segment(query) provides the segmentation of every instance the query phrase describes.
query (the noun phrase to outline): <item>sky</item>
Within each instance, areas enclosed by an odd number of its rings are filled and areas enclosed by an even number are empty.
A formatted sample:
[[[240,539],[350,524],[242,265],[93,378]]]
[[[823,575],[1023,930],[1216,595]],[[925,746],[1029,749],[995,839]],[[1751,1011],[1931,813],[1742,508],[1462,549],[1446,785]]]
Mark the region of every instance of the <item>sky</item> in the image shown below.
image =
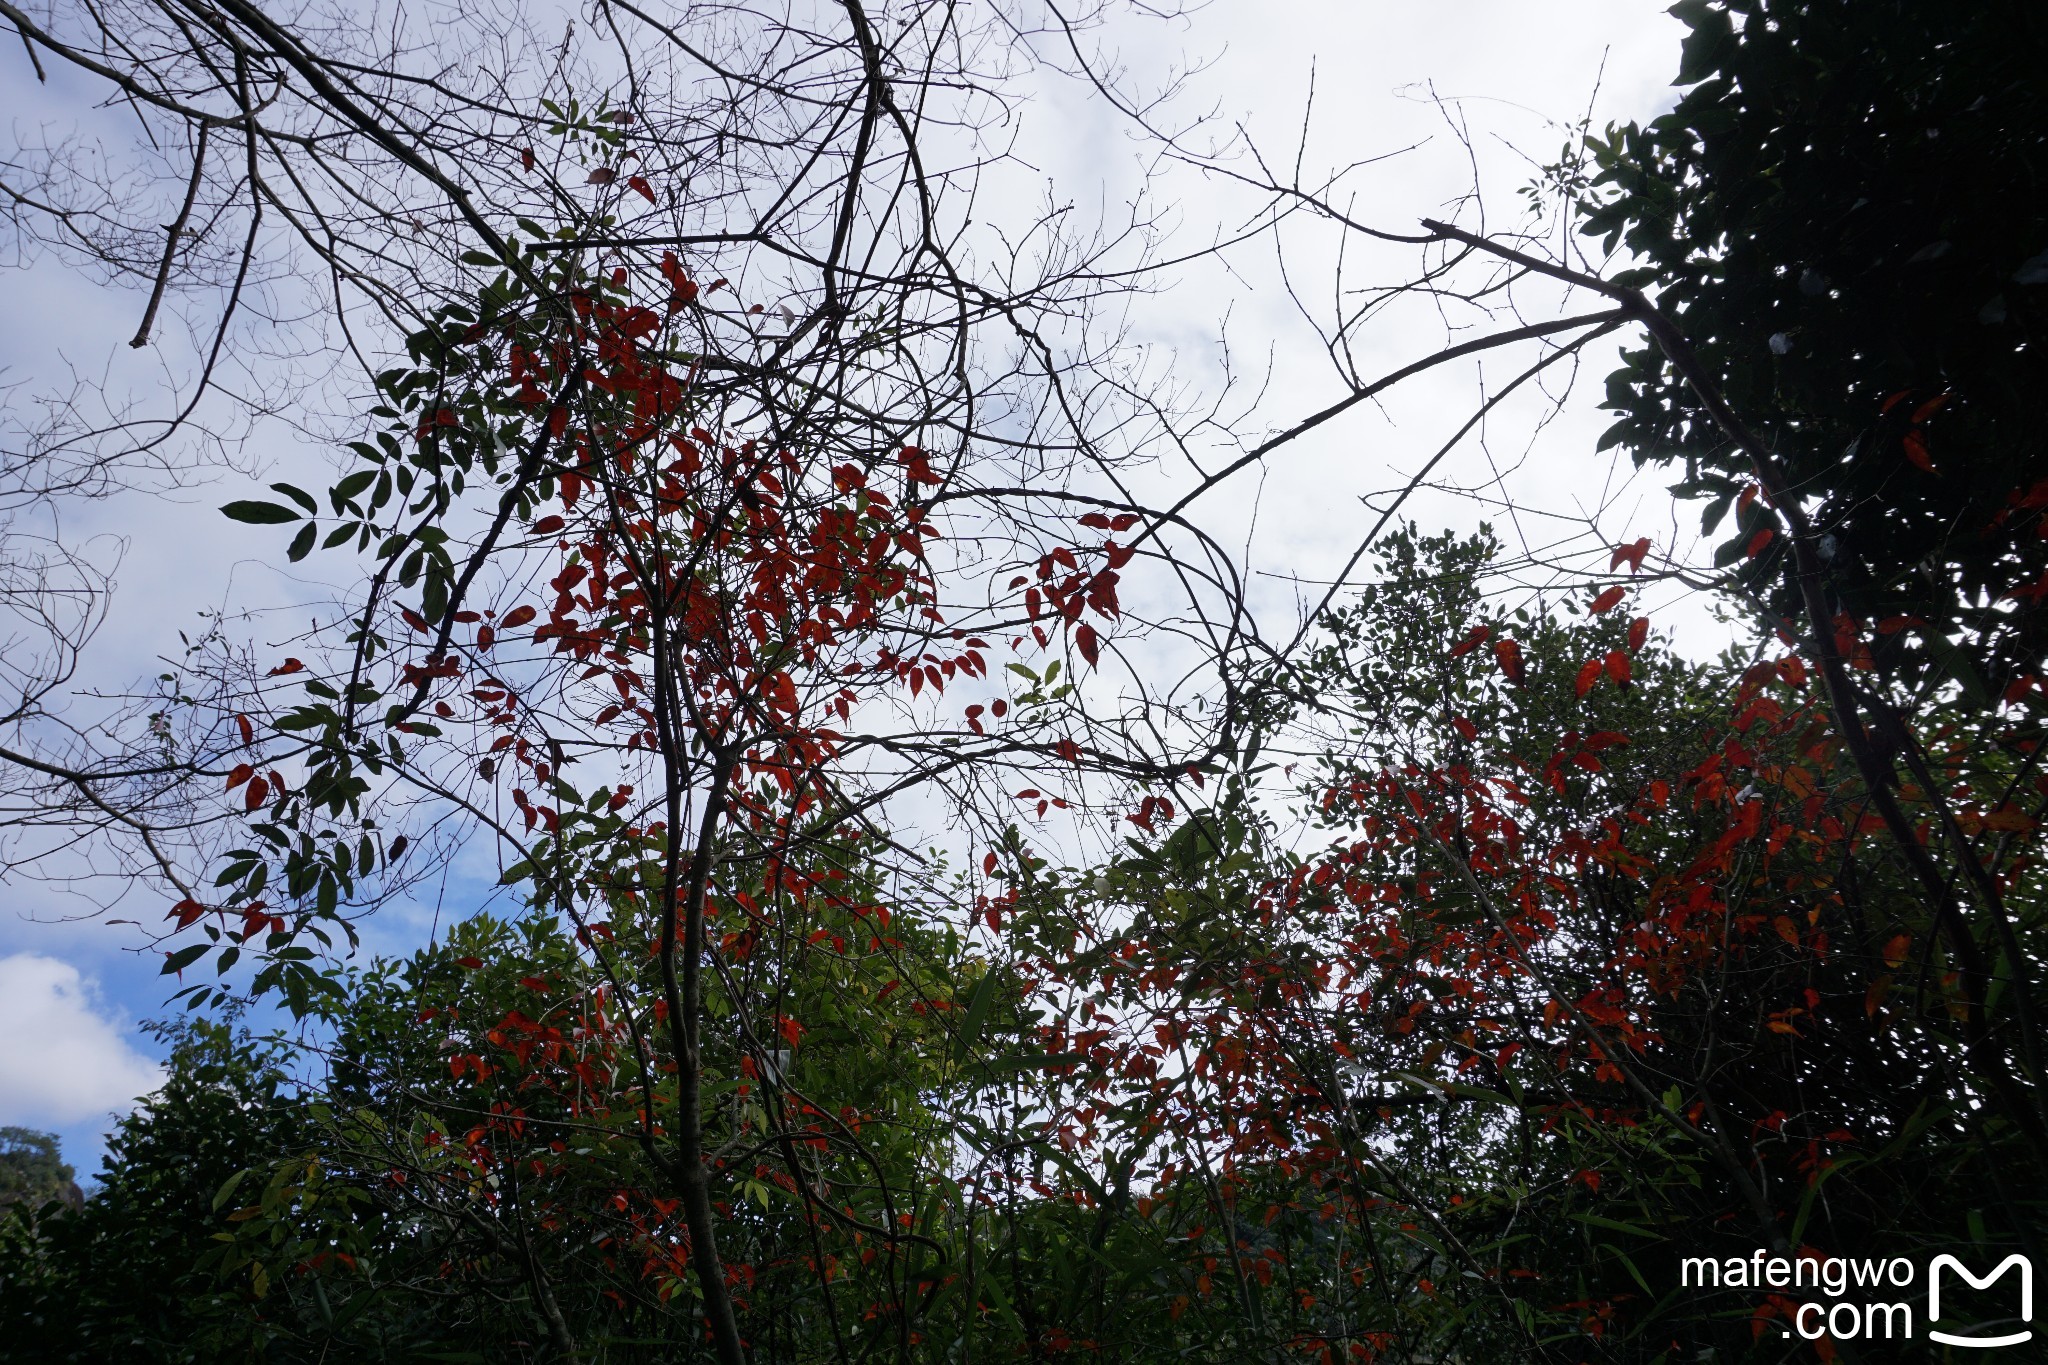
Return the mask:
[[[1216,0],[1181,23],[1110,32],[1119,64],[1141,85],[1177,66],[1195,68],[1175,109],[1237,123],[1284,166],[1297,155],[1310,171],[1370,161],[1343,182],[1356,216],[1395,231],[1451,209],[1476,176],[1488,189],[1489,222],[1513,222],[1516,188],[1565,143],[1570,123],[1651,118],[1670,106],[1681,28],[1655,4],[1634,0],[1350,0]],[[93,1169],[111,1120],[157,1083],[162,1049],[140,1024],[175,1012],[159,962],[126,919],[160,915],[151,896],[134,896],[111,913],[62,885],[15,880],[0,895],[0,1122],[54,1130],[82,1175]],[[83,663],[77,686],[118,690],[155,671],[211,608],[315,599],[319,588],[271,561],[282,540],[240,536],[213,509],[312,457],[282,439],[260,438],[244,451],[246,469],[195,487],[152,487],[65,509],[66,530],[117,566],[112,612]],[[1352,551],[1370,512],[1361,499],[1399,485],[1470,412],[1478,366],[1420,381],[1292,446],[1218,495],[1212,521],[1241,536],[1266,609],[1296,611],[1302,581],[1328,576]],[[1444,465],[1444,476],[1480,494],[1424,493],[1408,509],[1428,528],[1493,519],[1509,543],[1539,547],[1573,530],[1568,517],[1589,517],[1612,542],[1647,533],[1676,554],[1688,549],[1657,483],[1622,488],[1612,463],[1591,453],[1603,422],[1593,403],[1613,346],[1590,355],[1588,376],[1553,415],[1542,396],[1504,407]],[[1217,318],[1227,313],[1232,363],[1265,386],[1248,432],[1281,428],[1339,395],[1342,387],[1285,286],[1295,282],[1313,314],[1330,306],[1338,240],[1329,232],[1290,232],[1284,271],[1270,250],[1188,270],[1132,313],[1133,337],[1157,347],[1171,373],[1199,386],[1220,374]],[[1242,220],[1253,200],[1220,178],[1170,166],[1073,85],[1048,78],[1025,108],[1015,180],[989,196],[991,213],[1044,192],[1085,211],[1122,204],[1152,172],[1149,192],[1188,243]],[[47,254],[28,266],[0,259],[0,311],[37,324],[0,329],[0,403],[17,404],[79,372],[143,397],[159,395],[177,360],[128,347],[142,299]],[[16,135],[102,126],[83,87],[30,88],[20,53],[0,54],[0,92]],[[1394,314],[1359,342],[1359,370],[1383,373],[1442,344],[1442,325],[1425,313]],[[411,906],[381,917],[371,944],[393,950],[422,942],[446,906]],[[1412,271],[1412,248],[1365,247],[1346,243],[1344,267],[1359,282]],[[1655,621],[1702,648],[1718,645],[1715,625],[1673,595],[1647,604]],[[1486,498],[1511,499],[1526,511],[1506,518]]]

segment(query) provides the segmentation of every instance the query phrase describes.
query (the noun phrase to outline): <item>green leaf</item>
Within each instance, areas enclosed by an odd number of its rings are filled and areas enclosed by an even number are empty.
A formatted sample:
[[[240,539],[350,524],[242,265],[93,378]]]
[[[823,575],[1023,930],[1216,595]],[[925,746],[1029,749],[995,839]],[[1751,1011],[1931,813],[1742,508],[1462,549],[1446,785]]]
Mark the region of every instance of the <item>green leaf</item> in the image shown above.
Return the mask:
[[[1704,537],[1713,533],[1732,506],[1736,493],[1733,489],[1724,493],[1710,502],[1702,514],[1701,533]]]
[[[313,549],[317,531],[317,523],[309,519],[294,538],[287,550],[288,561],[295,562],[303,560]]]
[[[969,998],[962,1024],[955,1041],[954,1053],[956,1061],[964,1061],[978,1038],[996,993],[997,979],[1000,973],[992,968],[982,976]]]
[[[237,1172],[226,1181],[213,1197],[211,1208],[217,1212],[227,1203],[240,1183],[251,1173],[245,1169]]]
[[[210,950],[211,944],[195,944],[168,954],[160,974],[167,975],[176,974]]]
[[[344,506],[358,496],[374,482],[381,471],[373,468],[354,472],[342,479],[330,491],[329,496],[338,514]]]
[[[317,503],[310,494],[292,485],[285,483],[274,483],[268,486],[273,490],[284,494],[306,509],[308,514],[318,513]]]
[[[237,500],[224,505],[220,510],[230,519],[250,524],[287,524],[301,519],[301,514],[290,509],[273,503],[247,500]]]

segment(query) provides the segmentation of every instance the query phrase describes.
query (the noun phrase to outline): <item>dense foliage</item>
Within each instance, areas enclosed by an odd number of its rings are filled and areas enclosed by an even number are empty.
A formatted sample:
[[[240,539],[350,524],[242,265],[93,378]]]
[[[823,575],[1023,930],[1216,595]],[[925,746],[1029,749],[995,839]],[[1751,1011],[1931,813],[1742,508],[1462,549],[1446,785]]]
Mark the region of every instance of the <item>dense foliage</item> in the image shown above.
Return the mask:
[[[1678,83],[1688,87],[1669,114],[1592,139],[1584,230],[1641,262],[1625,279],[1652,288],[1729,401],[1776,454],[1823,535],[1831,601],[1858,620],[1898,622],[1876,647],[1883,675],[1930,686],[1954,679],[1978,701],[2033,673],[2047,642],[2038,609],[2048,547],[2036,530],[2048,491],[2038,482],[2048,438],[2039,395],[2048,387],[2048,145],[2048,109],[2037,73],[2048,54],[2048,16],[2025,0],[1953,8],[1901,0],[1687,0],[1674,8],[1690,27]],[[1778,524],[1755,494],[1751,461],[1703,411],[1700,396],[1653,343],[1631,352],[1607,383],[1618,420],[1606,436],[1644,461],[1683,468],[1678,495],[1705,501],[1704,529],[1730,532],[1717,557],[1783,616],[1801,615],[1782,542],[1765,553],[1753,540]]]
[[[75,1200],[77,1193],[73,1168],[62,1162],[58,1140],[54,1135],[16,1126],[0,1127],[0,1204],[27,1203],[38,1206],[53,1200]]]

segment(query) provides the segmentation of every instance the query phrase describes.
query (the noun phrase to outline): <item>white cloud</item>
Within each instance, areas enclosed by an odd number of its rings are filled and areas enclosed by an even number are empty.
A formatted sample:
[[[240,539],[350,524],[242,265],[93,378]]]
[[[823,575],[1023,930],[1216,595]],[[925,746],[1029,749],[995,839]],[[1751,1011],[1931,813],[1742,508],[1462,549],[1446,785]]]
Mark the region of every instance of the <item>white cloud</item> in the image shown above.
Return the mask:
[[[66,961],[36,954],[18,953],[0,958],[0,1036],[10,1041],[0,1052],[0,1123],[63,1126],[131,1108],[135,1099],[159,1086],[162,1069],[132,1046],[124,1023],[108,1016],[99,1002],[96,983]]]

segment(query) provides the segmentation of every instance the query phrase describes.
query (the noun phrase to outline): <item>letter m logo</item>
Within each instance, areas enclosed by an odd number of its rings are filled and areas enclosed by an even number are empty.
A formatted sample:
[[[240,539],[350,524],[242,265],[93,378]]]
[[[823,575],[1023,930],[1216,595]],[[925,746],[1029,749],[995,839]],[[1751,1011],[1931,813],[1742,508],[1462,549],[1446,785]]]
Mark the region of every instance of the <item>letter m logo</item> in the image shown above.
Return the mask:
[[[1928,1267],[1929,1289],[1928,1312],[1930,1324],[1929,1338],[1953,1346],[1973,1348],[1999,1347],[2024,1343],[2033,1337],[2030,1329],[1999,1336],[1963,1336],[1932,1329],[1931,1324],[1941,1319],[1942,1271],[1950,1268],[1974,1289],[1987,1289],[2015,1265],[2019,1269],[2020,1299],[2019,1322],[2031,1322],[2033,1303],[2033,1280],[2031,1263],[2024,1255],[2014,1253],[1982,1278],[1975,1275],[1954,1256],[1945,1254],[1936,1257]]]

